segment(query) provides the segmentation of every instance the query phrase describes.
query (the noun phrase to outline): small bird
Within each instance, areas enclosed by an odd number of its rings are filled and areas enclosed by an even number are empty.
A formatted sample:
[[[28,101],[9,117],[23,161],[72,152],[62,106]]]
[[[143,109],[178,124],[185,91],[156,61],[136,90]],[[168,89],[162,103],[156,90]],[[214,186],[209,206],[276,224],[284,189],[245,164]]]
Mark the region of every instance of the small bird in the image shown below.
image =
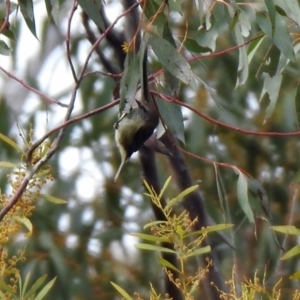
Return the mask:
[[[158,111],[152,95],[150,95],[148,88],[147,63],[147,51],[146,49],[143,59],[143,65],[141,85],[141,100],[135,100],[136,104],[136,107],[132,107],[128,112],[121,114],[118,121],[114,124],[115,134],[115,140],[121,155],[121,163],[114,179],[116,181],[124,164],[125,164],[134,152],[138,151],[145,141],[150,137],[157,126],[159,121]]]

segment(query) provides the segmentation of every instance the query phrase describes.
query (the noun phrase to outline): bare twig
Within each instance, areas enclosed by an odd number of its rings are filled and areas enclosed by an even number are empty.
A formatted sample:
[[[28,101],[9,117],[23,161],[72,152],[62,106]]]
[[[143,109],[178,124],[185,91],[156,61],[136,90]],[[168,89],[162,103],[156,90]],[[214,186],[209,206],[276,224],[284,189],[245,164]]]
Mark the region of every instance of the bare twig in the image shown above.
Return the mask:
[[[56,104],[62,107],[68,107],[68,105],[62,103],[50,97],[38,90],[29,85],[22,80],[10,73],[0,66],[0,70],[4,73],[9,77],[13,79],[18,82],[27,89],[37,94],[49,102],[52,103]]]

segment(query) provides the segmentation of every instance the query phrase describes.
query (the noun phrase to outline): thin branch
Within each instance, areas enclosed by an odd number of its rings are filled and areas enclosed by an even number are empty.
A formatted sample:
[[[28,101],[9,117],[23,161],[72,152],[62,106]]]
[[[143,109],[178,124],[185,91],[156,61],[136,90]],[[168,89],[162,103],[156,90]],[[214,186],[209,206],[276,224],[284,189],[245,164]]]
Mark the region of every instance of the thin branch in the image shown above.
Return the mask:
[[[70,47],[70,38],[71,24],[74,14],[77,9],[78,5],[77,1],[74,1],[73,4],[71,12],[68,18],[68,22],[66,38],[66,44],[67,56],[71,70],[75,83],[78,84],[78,78],[77,78],[75,69],[71,58]]]
[[[68,105],[62,103],[50,97],[38,90],[29,85],[22,80],[18,78],[0,66],[0,70],[4,73],[9,77],[13,79],[18,82],[27,89],[31,91],[40,96],[49,102],[52,103],[56,104],[62,107],[68,107]]]
[[[166,101],[171,102],[173,102],[179,105],[187,108],[195,113],[201,117],[214,124],[228,129],[237,132],[242,133],[247,135],[264,136],[288,137],[292,136],[296,136],[300,135],[300,131],[282,133],[280,132],[261,132],[243,129],[230,125],[215,119],[198,110],[190,105],[183,102],[175,98],[152,90],[151,93],[161,98]]]
[[[120,100],[118,99],[108,104],[96,109],[82,115],[73,118],[61,124],[47,132],[44,136],[34,143],[28,151],[26,160],[29,162],[33,153],[35,149],[39,146],[50,136],[56,132],[63,128],[65,128],[74,123],[90,117],[97,114],[102,112],[118,104]]]

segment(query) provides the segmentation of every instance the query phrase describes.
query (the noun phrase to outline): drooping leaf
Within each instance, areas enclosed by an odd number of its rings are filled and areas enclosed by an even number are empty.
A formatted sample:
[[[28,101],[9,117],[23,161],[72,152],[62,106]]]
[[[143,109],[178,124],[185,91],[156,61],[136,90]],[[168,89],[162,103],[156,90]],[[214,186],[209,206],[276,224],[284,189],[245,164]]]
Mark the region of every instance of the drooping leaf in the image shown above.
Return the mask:
[[[256,39],[252,41],[249,45],[247,50],[248,58],[249,66],[252,60],[255,55],[256,51],[258,50],[264,39],[263,35],[262,37]]]
[[[164,71],[164,76],[166,84],[170,85],[169,86],[169,94],[173,95],[178,93],[180,83],[179,79],[170,72],[169,72],[167,68],[163,67]],[[163,32],[163,38],[167,40],[174,48],[176,48],[176,44],[172,34],[169,27],[168,23],[165,23],[165,24]]]
[[[248,182],[246,177],[240,170],[236,169],[236,172],[237,170],[239,176],[237,182],[237,193],[238,201],[243,211],[248,219],[251,223],[254,223],[254,215],[249,202],[248,193]]]
[[[35,21],[34,12],[33,1],[31,0],[20,0],[18,1],[20,8],[20,10],[22,14],[29,29],[33,35],[37,38],[36,32]]]
[[[266,113],[265,122],[270,118],[274,111],[277,101],[279,93],[282,80],[282,75],[281,73],[284,68],[288,62],[288,59],[283,55],[281,55],[277,68],[276,73],[272,78],[269,74],[264,73],[264,84],[260,99],[260,102],[267,92],[268,93],[270,101],[270,102],[266,110]]]
[[[166,17],[164,13],[163,12],[159,13],[158,12],[160,8],[160,5],[154,1],[145,1],[145,2],[141,4],[141,6],[143,9],[143,11],[147,18],[149,23],[151,22],[152,25],[155,26],[159,34],[162,35],[166,21]]]
[[[184,128],[184,124],[183,115],[180,106],[174,103],[161,100],[162,101],[157,101],[157,105],[159,109],[160,114],[166,126],[171,133],[183,143],[185,143]],[[157,138],[161,137],[165,132],[165,129],[161,123],[160,123],[157,129]]]
[[[271,21],[272,33],[273,35],[275,28],[276,11],[276,9],[274,3],[274,1],[272,0],[265,0],[265,3],[268,10],[269,16]]]
[[[292,15],[293,20],[300,26],[300,11],[299,2],[296,0],[285,0],[284,2],[290,10],[290,11]]]
[[[273,31],[272,26],[269,16],[265,12],[261,12],[257,12],[256,17],[257,22],[262,31],[266,34],[269,39],[271,39],[276,46],[287,58],[293,61],[295,60],[295,56],[293,44],[286,25],[284,18],[280,14],[276,12],[275,23],[275,27]]]
[[[103,20],[100,13],[102,5],[102,0],[95,1],[93,0],[78,0],[78,2],[81,7],[85,13],[89,16],[91,20],[93,20],[95,24],[103,30],[105,29],[104,21]]]
[[[193,77],[193,73],[191,70],[190,66],[186,61],[182,55],[178,53],[176,49],[166,40],[154,34],[149,34],[148,41],[154,52],[157,57],[162,65],[172,74],[184,83],[188,84]]]
[[[128,113],[132,106],[134,101],[137,90],[138,84],[140,79],[139,68],[139,52],[137,55],[133,52],[128,52],[125,61],[124,68],[124,72],[120,84],[120,104],[119,109],[120,113]]]
[[[206,49],[210,49],[210,52],[214,52],[216,48],[216,40],[218,36],[219,32],[218,30],[218,26],[212,17],[212,23],[210,27],[206,26],[202,27],[198,32],[196,39],[197,43],[201,46]]]
[[[300,80],[298,80],[297,84],[297,88],[295,98],[295,102],[294,100],[295,106],[295,108],[297,120],[298,129],[300,126],[300,100],[299,102],[300,96]],[[299,173],[299,178],[298,178],[300,181],[300,175]],[[293,179],[292,182],[293,183],[295,183]],[[298,174],[300,171],[297,172],[297,173]]]

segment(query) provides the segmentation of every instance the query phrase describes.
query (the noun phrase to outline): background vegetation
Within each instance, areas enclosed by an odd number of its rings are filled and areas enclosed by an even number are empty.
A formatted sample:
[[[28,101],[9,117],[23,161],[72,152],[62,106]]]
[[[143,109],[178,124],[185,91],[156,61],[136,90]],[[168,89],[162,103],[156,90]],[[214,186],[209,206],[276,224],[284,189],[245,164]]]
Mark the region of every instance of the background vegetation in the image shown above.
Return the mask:
[[[198,226],[228,223],[234,224],[233,229],[212,234],[204,243],[212,248],[211,257],[214,264],[207,277],[221,289],[226,289],[225,282],[233,277],[238,299],[242,290],[240,283],[257,277],[266,279],[264,284],[271,292],[279,278],[283,278],[279,285],[283,299],[291,299],[299,281],[288,277],[300,269],[297,255],[288,260],[279,260],[284,251],[293,247],[297,241],[292,235],[274,234],[271,225],[299,225],[299,100],[299,42],[300,8],[297,0],[275,1],[181,1],[90,1],[20,1],[16,4],[7,0],[1,3],[1,41],[0,138],[1,238],[1,291],[13,299],[11,287],[19,292],[19,271],[23,282],[30,271],[29,287],[44,274],[48,275],[45,283],[57,278],[46,299],[120,299],[119,294],[109,282],[115,282],[130,294],[137,292],[145,299],[149,298],[149,281],[158,293],[165,294],[163,271],[154,252],[135,249],[134,244],[140,241],[129,233],[144,232],[143,225],[159,217],[159,213],[148,197],[144,197],[141,169],[149,185],[154,185],[150,175],[157,174],[158,192],[171,173],[172,179],[164,194],[166,199],[172,198],[197,182],[200,188],[196,199],[185,198],[175,209],[179,214],[184,207],[193,219],[198,216]],[[113,181],[120,159],[114,140],[113,124],[117,121],[119,90],[126,55],[130,42],[139,46],[141,32],[154,33],[156,42],[160,39],[168,42],[189,65],[176,65],[172,59],[168,70],[166,58],[161,58],[163,47],[150,45],[148,64],[157,92],[160,112],[171,133],[161,137],[174,156],[155,153],[155,164],[152,150],[143,148],[140,158],[136,155],[126,164],[117,182]],[[196,300],[203,294],[208,299],[219,299],[217,289],[204,280],[195,295]],[[192,76],[188,81],[173,75],[190,65]],[[205,264],[200,261],[188,260],[185,267],[192,273]],[[175,148],[171,134],[179,140]],[[173,299],[181,299],[179,294]]]

